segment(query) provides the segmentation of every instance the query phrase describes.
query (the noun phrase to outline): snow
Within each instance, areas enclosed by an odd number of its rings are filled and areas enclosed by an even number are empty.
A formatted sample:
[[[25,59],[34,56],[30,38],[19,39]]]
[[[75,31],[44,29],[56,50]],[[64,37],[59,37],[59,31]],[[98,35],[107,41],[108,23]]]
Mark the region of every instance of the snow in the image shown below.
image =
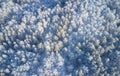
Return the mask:
[[[119,76],[120,74],[120,10],[120,0],[64,0],[0,0],[0,76]]]

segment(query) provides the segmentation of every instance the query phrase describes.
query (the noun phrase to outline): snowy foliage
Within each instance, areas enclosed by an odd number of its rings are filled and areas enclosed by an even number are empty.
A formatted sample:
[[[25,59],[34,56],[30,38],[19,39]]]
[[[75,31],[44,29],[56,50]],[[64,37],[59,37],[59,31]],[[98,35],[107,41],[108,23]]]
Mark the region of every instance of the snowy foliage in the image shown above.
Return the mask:
[[[0,76],[119,76],[120,74],[120,0],[0,0]]]

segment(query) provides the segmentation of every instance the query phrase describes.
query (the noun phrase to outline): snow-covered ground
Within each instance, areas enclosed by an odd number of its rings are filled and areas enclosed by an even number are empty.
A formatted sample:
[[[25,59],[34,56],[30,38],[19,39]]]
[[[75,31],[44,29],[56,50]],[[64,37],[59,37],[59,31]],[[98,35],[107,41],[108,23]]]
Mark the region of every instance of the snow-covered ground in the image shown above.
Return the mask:
[[[120,0],[0,0],[0,76],[120,76]]]

